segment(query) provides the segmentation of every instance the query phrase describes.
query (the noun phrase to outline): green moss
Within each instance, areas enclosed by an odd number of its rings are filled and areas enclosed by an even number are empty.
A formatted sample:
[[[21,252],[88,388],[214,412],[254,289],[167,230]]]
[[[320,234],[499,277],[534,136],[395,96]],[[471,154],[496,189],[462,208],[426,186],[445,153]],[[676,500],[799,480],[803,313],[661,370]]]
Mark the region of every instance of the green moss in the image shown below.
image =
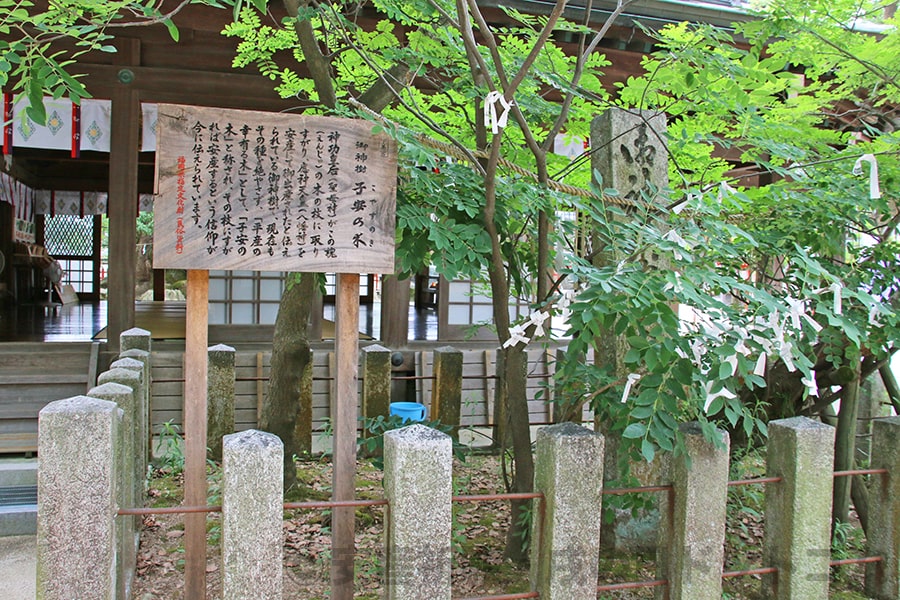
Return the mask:
[[[183,496],[182,483],[180,477],[172,473],[157,472],[150,481],[148,502],[151,508],[159,508],[176,506],[182,503]]]

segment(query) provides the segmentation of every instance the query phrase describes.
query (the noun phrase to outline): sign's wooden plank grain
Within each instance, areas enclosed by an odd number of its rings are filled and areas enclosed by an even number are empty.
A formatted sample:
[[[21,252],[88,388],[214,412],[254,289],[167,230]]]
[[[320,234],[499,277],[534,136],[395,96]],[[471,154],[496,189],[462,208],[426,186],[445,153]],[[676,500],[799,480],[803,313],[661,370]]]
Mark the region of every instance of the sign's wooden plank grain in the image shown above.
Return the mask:
[[[161,104],[159,108],[157,165],[158,195],[154,204],[154,268],[168,268],[352,273],[393,273],[397,160],[396,143],[384,133],[372,134],[373,123],[362,120]]]

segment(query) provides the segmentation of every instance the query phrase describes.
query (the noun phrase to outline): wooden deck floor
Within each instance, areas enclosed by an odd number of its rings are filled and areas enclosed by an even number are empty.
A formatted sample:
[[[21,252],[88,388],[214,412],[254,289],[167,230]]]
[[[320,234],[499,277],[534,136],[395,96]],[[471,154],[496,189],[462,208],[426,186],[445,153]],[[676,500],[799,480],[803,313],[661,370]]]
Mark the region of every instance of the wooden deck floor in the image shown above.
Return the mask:
[[[107,311],[106,302],[94,302],[65,305],[52,310],[37,306],[0,306],[0,342],[75,342],[106,341],[105,329],[107,322]],[[185,302],[138,302],[135,306],[136,326],[152,332],[154,339],[184,339]],[[418,310],[410,306],[410,340],[437,340],[437,318],[435,310]],[[379,305],[360,307],[361,334],[377,339],[380,333]],[[234,333],[240,334],[241,329],[254,330],[261,338],[267,334],[270,341],[272,326],[234,326]],[[325,305],[325,319],[333,318],[334,306]]]

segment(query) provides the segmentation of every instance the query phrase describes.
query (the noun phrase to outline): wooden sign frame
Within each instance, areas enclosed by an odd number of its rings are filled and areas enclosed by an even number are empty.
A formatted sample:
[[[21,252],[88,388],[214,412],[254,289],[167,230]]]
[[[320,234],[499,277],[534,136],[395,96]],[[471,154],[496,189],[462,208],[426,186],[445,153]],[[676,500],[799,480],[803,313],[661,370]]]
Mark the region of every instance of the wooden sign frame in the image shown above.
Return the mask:
[[[359,305],[359,273],[393,273],[397,155],[396,144],[387,134],[372,134],[373,125],[368,121],[160,104],[156,168],[158,193],[154,203],[154,268],[187,268],[184,419],[186,446],[185,477],[185,505],[190,508],[185,519],[185,598],[203,598],[206,590],[206,478],[208,287],[208,269],[338,273],[335,346],[337,381],[334,403],[333,496],[334,501],[352,501],[355,496]],[[352,600],[355,508],[338,506],[333,509],[332,562],[332,599]]]
[[[161,104],[158,117],[157,196],[154,202],[154,268],[204,269],[352,273],[393,273],[397,159],[396,142],[384,133],[373,134],[373,123],[362,120]]]

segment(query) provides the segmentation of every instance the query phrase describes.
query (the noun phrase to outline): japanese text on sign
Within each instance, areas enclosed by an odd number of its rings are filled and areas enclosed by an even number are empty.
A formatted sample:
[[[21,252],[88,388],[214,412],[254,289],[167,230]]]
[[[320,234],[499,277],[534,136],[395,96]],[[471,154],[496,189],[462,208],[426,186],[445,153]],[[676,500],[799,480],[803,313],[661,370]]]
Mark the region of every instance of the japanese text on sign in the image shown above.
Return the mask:
[[[355,120],[162,105],[159,110],[159,194],[155,203],[154,266],[158,268],[196,268],[347,272],[393,272],[394,216],[396,180],[396,148],[389,136],[371,134],[372,123]]]

